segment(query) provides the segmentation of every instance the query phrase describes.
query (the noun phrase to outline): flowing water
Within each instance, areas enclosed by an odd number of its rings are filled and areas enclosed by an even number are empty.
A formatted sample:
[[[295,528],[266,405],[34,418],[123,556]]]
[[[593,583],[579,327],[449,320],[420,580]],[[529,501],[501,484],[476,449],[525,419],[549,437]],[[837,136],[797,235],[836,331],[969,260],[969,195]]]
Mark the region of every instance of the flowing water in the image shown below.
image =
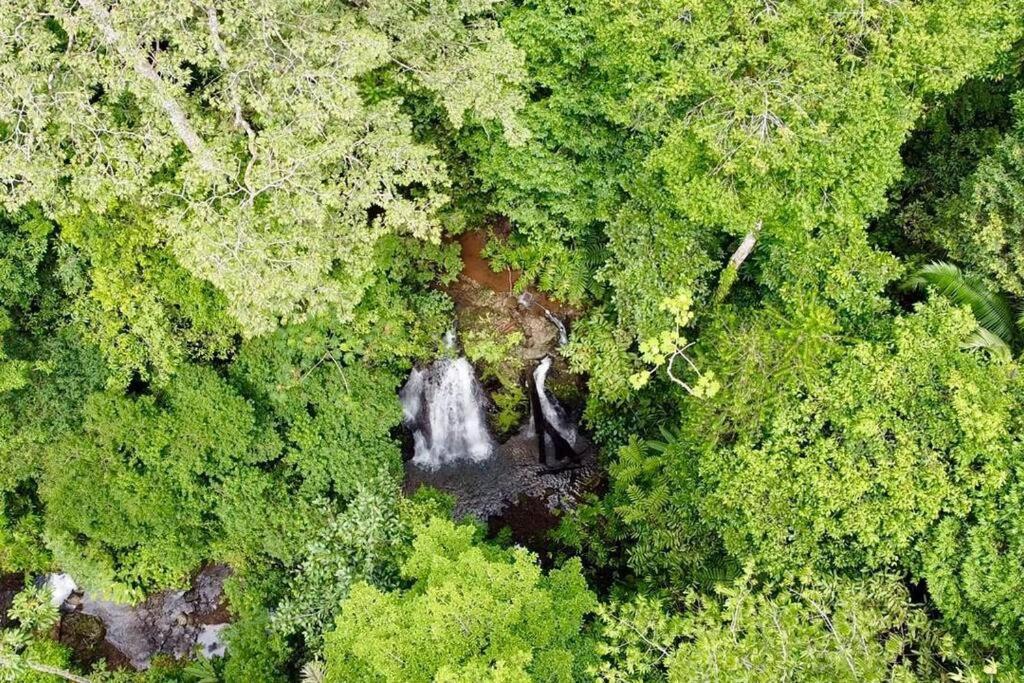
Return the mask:
[[[534,295],[528,292],[525,292],[519,296],[517,300],[520,306],[528,310],[534,306],[536,306],[541,309],[548,320],[557,329],[558,335],[558,347],[565,346],[568,342],[567,330],[563,322],[546,307],[538,301]]]
[[[414,369],[400,393],[400,398],[406,423],[412,431],[414,442],[413,463],[427,469],[436,469],[445,464],[461,461],[482,462],[490,457],[495,447],[486,425],[483,393],[472,367],[465,357],[439,359],[424,369]]]
[[[534,384],[536,388],[543,418],[571,445],[575,447],[578,436],[575,426],[568,420],[562,407],[548,395],[545,386],[547,374],[552,364],[551,356],[545,356],[535,369],[533,374]]]
[[[567,330],[562,321],[547,309],[544,307],[544,313],[548,320],[557,328],[558,332],[559,346],[565,346],[568,342]]]
[[[55,607],[60,607],[74,592],[78,590],[78,586],[71,576],[65,573],[56,573],[48,576],[45,583],[46,587],[51,591],[51,604]]]
[[[54,574],[47,577],[45,583],[52,593],[52,602],[61,608],[65,619],[77,615],[99,620],[102,624],[101,637],[137,669],[148,669],[151,658],[158,654],[169,655],[179,659],[191,656],[197,648],[203,657],[224,656],[226,646],[222,633],[228,625],[223,606],[223,584],[231,571],[224,565],[210,565],[199,572],[189,590],[167,590],[152,595],[143,603],[135,605],[112,602],[81,592],[72,577],[66,574]]]

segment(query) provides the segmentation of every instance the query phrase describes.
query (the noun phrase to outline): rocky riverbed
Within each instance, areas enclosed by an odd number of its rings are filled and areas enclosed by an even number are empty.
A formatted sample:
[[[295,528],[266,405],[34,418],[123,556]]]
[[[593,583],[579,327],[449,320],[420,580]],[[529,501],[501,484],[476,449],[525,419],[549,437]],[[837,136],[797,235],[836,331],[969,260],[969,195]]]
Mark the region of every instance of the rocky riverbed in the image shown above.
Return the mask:
[[[159,655],[180,659],[196,653],[208,657],[223,656],[226,648],[222,634],[231,619],[223,595],[223,585],[231,570],[223,565],[211,565],[198,572],[188,590],[170,590],[156,593],[137,606],[101,600],[78,590],[68,575],[52,575],[46,580],[54,591],[55,601],[59,601],[62,614],[58,635],[60,641],[71,648],[80,664],[89,665],[103,659],[115,667],[148,668],[153,658]]]
[[[445,289],[454,301],[458,333],[464,337],[496,335],[496,339],[518,339],[518,343],[509,351],[505,361],[476,364],[484,389],[481,403],[491,419],[497,412],[492,395],[517,391],[522,397],[518,426],[504,433],[492,418],[490,427],[497,445],[486,458],[452,458],[441,465],[411,459],[406,465],[405,491],[410,494],[422,486],[432,486],[455,497],[455,517],[473,516],[488,523],[493,529],[509,526],[517,540],[530,544],[556,523],[559,512],[575,507],[584,494],[600,485],[602,476],[592,444],[576,428],[584,385],[582,378],[571,373],[559,350],[566,342],[566,329],[578,315],[574,310],[548,298],[533,289],[516,286],[520,274],[514,271],[493,272],[482,254],[488,239],[500,238],[482,229],[458,237],[463,267],[458,279]],[[564,431],[571,431],[576,457],[560,462],[553,461],[553,448],[548,445],[549,463],[542,465],[530,401],[531,379],[537,380],[536,371],[542,367],[541,388],[545,407],[556,403]],[[439,411],[447,415],[444,405]]]

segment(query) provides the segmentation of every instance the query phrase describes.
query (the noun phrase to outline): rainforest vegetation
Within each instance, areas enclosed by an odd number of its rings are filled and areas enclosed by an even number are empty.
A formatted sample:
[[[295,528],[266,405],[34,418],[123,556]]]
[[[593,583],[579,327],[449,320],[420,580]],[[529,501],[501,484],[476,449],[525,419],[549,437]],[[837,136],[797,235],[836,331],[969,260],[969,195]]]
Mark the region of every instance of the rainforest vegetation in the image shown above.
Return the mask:
[[[357,682],[1024,681],[1024,0],[0,0],[0,574],[18,589],[0,603],[0,682]],[[600,472],[544,532],[523,538],[498,521],[453,514],[458,496],[404,485],[412,447],[399,391],[412,371],[452,353],[444,333],[457,327],[463,352],[486,388],[490,434],[502,442],[530,417],[523,332],[487,315],[468,323],[455,292],[469,234],[483,235],[483,258],[511,299],[526,292],[568,320],[568,342],[558,348],[562,400],[575,406]],[[67,573],[84,593],[129,606],[181,589],[207,566],[227,566],[225,652],[218,658],[158,656],[142,671],[107,656],[84,658],[64,637],[66,619],[43,577]]]

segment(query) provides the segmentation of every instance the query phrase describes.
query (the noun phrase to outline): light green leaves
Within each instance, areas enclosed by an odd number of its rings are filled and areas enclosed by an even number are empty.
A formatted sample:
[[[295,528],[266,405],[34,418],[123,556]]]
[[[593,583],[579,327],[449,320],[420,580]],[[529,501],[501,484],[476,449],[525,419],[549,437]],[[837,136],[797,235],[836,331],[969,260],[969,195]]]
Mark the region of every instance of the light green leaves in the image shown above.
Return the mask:
[[[778,389],[792,392],[762,427],[749,423],[729,448],[710,449],[701,466],[704,480],[713,489],[704,512],[720,526],[727,547],[739,556],[757,559],[758,567],[775,575],[798,575],[807,570],[877,568],[911,560],[915,547],[946,514],[959,518],[969,513],[971,496],[992,484],[988,463],[998,462],[1009,443],[1008,370],[958,348],[972,324],[962,313],[943,303],[933,303],[894,323],[891,339],[848,346],[839,361],[805,385]]]
[[[686,289],[680,289],[675,296],[665,298],[659,308],[670,315],[675,325],[674,329],[664,330],[658,336],[645,339],[639,343],[640,359],[655,368],[637,372],[630,376],[630,385],[637,390],[643,388],[657,369],[663,367],[671,380],[682,387],[691,395],[700,398],[712,397],[721,387],[713,373],[700,371],[686,352],[693,345],[682,333],[682,329],[692,321],[693,315],[691,308],[693,302],[691,294]],[[674,364],[677,359],[682,359],[696,375],[697,379],[691,384],[680,379],[674,372]]]
[[[913,663],[903,656],[926,621],[924,613],[912,607],[906,590],[895,578],[884,576],[858,581],[829,581],[821,585],[780,590],[775,597],[743,581],[721,590],[721,596],[694,600],[679,629],[687,636],[669,662],[669,683],[686,683],[694,680],[759,682],[764,681],[833,681],[837,682],[888,681],[907,683],[918,680],[912,670]]]
[[[521,107],[522,54],[507,42],[494,20],[491,2],[434,3],[410,13],[407,4],[383,0],[358,5],[336,4],[311,8],[302,0],[244,0],[215,6],[123,0],[110,9],[96,1],[71,7],[47,0],[19,0],[0,21],[0,78],[9,84],[0,100],[0,201],[11,210],[37,201],[50,216],[74,213],[84,204],[99,215],[118,202],[144,207],[171,251],[192,274],[217,286],[246,337],[327,311],[348,320],[371,280],[373,244],[384,235],[401,234],[437,243],[441,231],[436,212],[447,202],[448,175],[434,147],[413,134],[413,121],[402,107],[404,94],[437,96],[456,128],[472,120],[499,120],[512,140],[525,137],[516,113]],[[373,86],[374,75],[388,70],[401,87]]]
[[[684,618],[671,611],[667,611],[662,601],[642,594],[627,602],[615,602],[599,606],[596,613],[600,626],[600,638],[594,647],[602,661],[588,671],[595,679],[604,683],[632,683],[662,681],[666,680],[667,662],[674,653],[678,643],[684,632]]]
[[[474,528],[454,525],[448,520],[434,519],[420,530],[402,573],[414,583],[409,590],[385,593],[365,585],[355,586],[339,617],[337,630],[326,637],[327,681],[373,680],[434,681],[522,680],[571,681],[583,618],[596,604],[582,577],[578,560],[544,575],[529,552],[518,548],[508,551],[474,543]]]

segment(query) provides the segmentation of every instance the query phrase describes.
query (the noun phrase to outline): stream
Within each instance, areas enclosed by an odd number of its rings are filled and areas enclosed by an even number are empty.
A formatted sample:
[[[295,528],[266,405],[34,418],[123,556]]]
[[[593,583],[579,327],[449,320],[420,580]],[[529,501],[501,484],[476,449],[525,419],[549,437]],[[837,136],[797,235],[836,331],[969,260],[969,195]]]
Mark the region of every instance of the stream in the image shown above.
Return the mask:
[[[223,598],[223,585],[231,570],[223,565],[209,565],[197,574],[188,590],[169,590],[156,593],[138,605],[124,604],[100,599],[80,591],[73,578],[66,574],[50,574],[44,581],[53,593],[52,602],[62,610],[59,639],[85,658],[103,658],[127,664],[136,669],[148,669],[153,657],[163,654],[180,660],[197,652],[206,658],[223,656],[227,648],[222,635],[229,622],[229,616]]]

